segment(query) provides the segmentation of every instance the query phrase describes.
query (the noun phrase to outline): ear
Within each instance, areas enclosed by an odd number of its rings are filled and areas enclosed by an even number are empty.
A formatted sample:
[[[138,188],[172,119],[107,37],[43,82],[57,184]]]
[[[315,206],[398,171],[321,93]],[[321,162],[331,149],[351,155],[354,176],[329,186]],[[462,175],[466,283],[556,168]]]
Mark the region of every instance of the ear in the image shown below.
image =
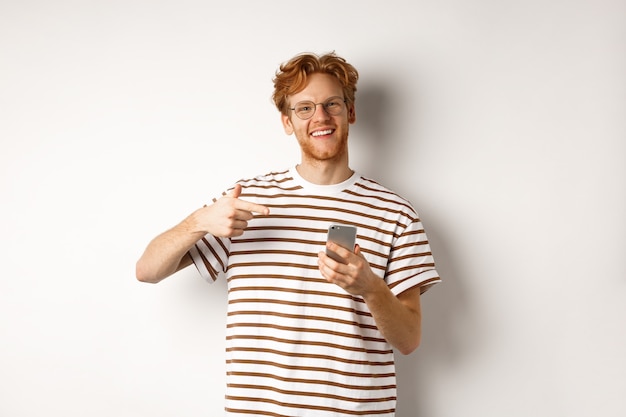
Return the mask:
[[[348,120],[349,124],[354,124],[356,121],[356,114],[355,107],[354,103],[351,103],[348,107]]]
[[[293,134],[294,130],[292,123],[289,117],[290,116],[284,115],[286,114],[281,114],[281,119],[285,133],[289,135]]]

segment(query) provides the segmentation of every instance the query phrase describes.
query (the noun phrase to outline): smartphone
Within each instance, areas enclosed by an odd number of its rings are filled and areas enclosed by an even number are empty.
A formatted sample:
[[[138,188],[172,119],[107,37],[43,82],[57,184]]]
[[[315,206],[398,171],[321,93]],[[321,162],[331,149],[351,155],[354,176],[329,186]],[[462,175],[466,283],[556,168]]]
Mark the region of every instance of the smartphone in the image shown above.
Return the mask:
[[[331,241],[353,252],[356,240],[356,233],[357,229],[356,226],[336,224],[331,224],[328,229],[327,241]],[[326,254],[333,259],[339,262],[343,262],[343,260],[333,251],[326,249]]]

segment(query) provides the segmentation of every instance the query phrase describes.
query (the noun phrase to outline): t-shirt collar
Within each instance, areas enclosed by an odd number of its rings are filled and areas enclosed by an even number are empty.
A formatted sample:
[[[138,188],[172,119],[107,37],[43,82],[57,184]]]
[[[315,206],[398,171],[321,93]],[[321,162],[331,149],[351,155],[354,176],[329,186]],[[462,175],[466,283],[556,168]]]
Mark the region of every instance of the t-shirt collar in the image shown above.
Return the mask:
[[[298,172],[295,165],[290,169],[290,173],[296,183],[302,187],[308,193],[319,195],[335,195],[351,187],[356,182],[359,177],[356,171],[346,180],[340,183],[327,185],[321,185],[312,183],[304,179]]]

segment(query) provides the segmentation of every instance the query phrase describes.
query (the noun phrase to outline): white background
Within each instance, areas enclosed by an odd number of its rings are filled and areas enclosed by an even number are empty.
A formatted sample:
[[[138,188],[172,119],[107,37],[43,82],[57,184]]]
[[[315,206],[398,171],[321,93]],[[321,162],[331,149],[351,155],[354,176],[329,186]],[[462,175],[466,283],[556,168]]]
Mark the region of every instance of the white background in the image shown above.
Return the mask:
[[[418,352],[399,359],[399,417],[626,416],[626,3],[618,0],[527,1],[463,0],[413,1],[240,1],[218,2],[182,0],[1,1],[0,21],[0,416],[130,417],[217,416],[222,411],[225,284],[208,285],[190,268],[155,286],[136,282],[133,267],[151,237],[172,226],[237,179],[291,166],[300,156],[295,139],[284,134],[271,99],[273,74],[279,64],[300,51],[337,52],[356,66],[361,76],[357,94],[357,124],[351,129],[351,166],[412,200],[425,223],[443,281],[424,296],[424,338]]]

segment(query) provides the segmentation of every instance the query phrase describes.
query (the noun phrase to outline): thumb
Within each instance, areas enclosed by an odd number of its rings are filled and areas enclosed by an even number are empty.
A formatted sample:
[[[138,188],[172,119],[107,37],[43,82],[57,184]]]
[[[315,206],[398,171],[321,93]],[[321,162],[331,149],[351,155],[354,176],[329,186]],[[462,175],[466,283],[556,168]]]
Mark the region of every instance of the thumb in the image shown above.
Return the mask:
[[[241,193],[242,187],[240,184],[236,184],[233,189],[229,192],[228,192],[226,196],[229,197],[233,198],[237,198],[239,197]]]

